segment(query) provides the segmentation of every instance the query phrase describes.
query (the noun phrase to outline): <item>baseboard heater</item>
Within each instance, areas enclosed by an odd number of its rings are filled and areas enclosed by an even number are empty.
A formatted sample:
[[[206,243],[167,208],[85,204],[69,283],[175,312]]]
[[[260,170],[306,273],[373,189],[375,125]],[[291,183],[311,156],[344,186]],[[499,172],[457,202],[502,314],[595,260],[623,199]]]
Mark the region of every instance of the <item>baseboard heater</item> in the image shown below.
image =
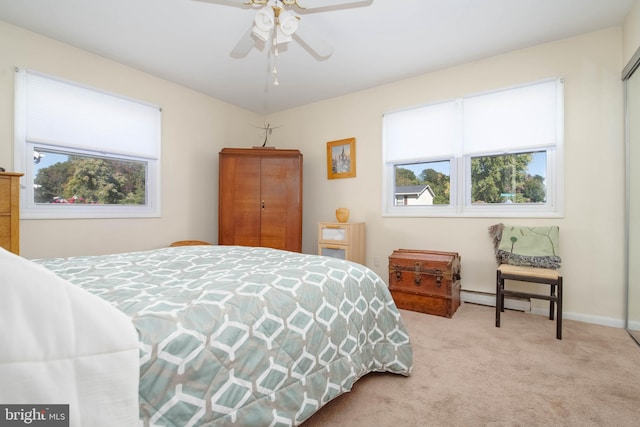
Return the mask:
[[[461,290],[461,294],[460,297],[462,302],[466,302],[495,307],[496,298],[495,294],[473,291]],[[505,299],[505,308],[508,309],[526,312],[531,312],[531,303],[530,299],[509,297]]]

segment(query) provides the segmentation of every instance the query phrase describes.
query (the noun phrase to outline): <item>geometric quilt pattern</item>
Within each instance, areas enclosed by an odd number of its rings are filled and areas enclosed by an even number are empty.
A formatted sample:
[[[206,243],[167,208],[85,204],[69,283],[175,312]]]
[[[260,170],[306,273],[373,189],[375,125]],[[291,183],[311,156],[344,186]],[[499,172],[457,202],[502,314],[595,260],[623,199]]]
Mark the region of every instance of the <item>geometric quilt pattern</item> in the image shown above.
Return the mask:
[[[367,373],[375,371],[409,375],[413,364],[410,338],[386,285],[378,275],[363,265],[333,258],[262,248],[230,246],[186,246],[111,255],[35,260],[65,279],[108,301],[130,317],[140,336],[140,424],[147,426],[227,426],[292,426],[300,424],[333,398],[350,390],[355,381]]]

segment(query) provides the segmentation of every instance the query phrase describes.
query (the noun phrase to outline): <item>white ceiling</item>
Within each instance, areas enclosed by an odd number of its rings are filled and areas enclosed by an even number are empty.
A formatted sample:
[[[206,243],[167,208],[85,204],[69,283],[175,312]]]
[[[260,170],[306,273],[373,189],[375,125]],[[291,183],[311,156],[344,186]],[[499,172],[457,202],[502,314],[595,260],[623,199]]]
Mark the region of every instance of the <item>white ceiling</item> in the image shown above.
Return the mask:
[[[621,24],[636,0],[365,0],[349,8],[332,7],[313,12],[298,12],[300,23],[314,29],[335,49],[331,57],[319,60],[294,39],[278,56],[279,86],[272,86],[268,51],[253,49],[245,58],[232,58],[229,53],[253,22],[255,8],[224,5],[226,0],[0,0],[0,20],[22,27],[141,70],[260,114],[267,114],[338,96],[520,48],[531,46]],[[324,0],[306,0],[308,4]]]

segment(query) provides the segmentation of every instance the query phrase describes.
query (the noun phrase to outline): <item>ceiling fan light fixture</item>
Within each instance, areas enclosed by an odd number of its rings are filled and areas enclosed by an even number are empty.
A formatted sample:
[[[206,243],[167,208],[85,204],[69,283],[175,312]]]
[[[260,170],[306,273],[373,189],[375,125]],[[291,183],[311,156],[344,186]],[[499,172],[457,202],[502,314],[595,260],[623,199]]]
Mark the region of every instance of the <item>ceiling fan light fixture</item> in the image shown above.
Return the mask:
[[[278,21],[279,19],[279,25],[278,27],[283,34],[289,36],[293,35],[298,28],[298,22],[299,22],[298,18],[289,11],[284,10],[279,13]]]
[[[253,34],[263,41],[267,42],[269,38],[271,33],[270,31],[263,31],[258,28],[259,27],[254,27],[253,30]]]
[[[275,23],[275,16],[274,12],[272,8],[267,6],[258,11],[255,16],[254,20],[253,33],[258,37],[264,41],[267,41],[274,27]]]
[[[280,27],[277,27],[277,33],[275,39],[276,44],[280,44],[287,43],[293,40],[291,35],[284,32],[282,30]]]

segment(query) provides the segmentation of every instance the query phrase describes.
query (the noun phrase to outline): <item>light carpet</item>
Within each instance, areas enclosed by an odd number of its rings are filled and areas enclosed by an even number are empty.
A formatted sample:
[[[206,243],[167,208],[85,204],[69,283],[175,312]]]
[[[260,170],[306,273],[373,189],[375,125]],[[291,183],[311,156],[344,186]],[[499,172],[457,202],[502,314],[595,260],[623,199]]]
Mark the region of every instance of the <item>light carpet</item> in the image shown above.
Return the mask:
[[[410,378],[389,374],[369,374],[355,384],[352,391],[335,399],[304,423],[302,427],[339,426],[528,426],[640,426],[640,348],[624,330],[569,320],[563,320],[563,340],[555,339],[555,322],[543,316],[507,310],[502,317],[500,329],[495,327],[495,308],[464,303],[451,319],[403,310],[401,314],[410,333],[414,352],[414,368]]]

